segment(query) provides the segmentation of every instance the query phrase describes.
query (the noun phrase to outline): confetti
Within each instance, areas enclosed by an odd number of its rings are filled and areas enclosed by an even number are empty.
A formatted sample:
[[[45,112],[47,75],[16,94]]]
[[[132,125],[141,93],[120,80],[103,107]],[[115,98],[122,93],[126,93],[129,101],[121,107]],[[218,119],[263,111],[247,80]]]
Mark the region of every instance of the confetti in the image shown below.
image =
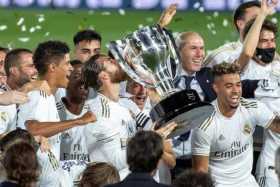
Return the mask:
[[[17,39],[21,42],[27,42],[31,39],[28,37],[21,37]]]
[[[7,29],[8,28],[7,25],[0,25],[0,31],[3,31]]]
[[[111,13],[107,11],[105,11],[101,13],[101,15],[105,15],[106,16],[111,15]]]
[[[214,30],[212,30],[212,34],[215,35],[218,33]]]
[[[26,31],[26,26],[24,25],[21,26],[21,31],[24,32]]]
[[[18,20],[17,25],[19,26],[23,24],[24,20],[24,18],[22,17]]]
[[[200,6],[200,2],[196,2],[193,6],[193,8],[198,9]]]
[[[41,30],[43,28],[39,25],[37,25],[34,27],[38,30]]]
[[[31,27],[29,30],[30,33],[32,33],[36,31],[36,28],[35,27]]]
[[[44,21],[45,21],[45,20],[44,16],[39,16],[38,21],[40,23]]]
[[[218,17],[219,15],[219,14],[216,10],[213,14],[214,17]]]
[[[143,28],[143,24],[139,24],[138,27],[139,28]]]
[[[197,10],[199,10],[199,12],[204,12],[204,7],[201,7]]]
[[[126,14],[124,9],[119,9],[118,11],[120,15],[125,15]]]
[[[223,21],[223,26],[226,27],[228,26],[228,21],[229,20],[225,19]]]
[[[270,20],[275,24],[277,24],[278,21],[276,17],[274,17]]]
[[[50,32],[46,32],[44,35],[45,37],[49,36]]]

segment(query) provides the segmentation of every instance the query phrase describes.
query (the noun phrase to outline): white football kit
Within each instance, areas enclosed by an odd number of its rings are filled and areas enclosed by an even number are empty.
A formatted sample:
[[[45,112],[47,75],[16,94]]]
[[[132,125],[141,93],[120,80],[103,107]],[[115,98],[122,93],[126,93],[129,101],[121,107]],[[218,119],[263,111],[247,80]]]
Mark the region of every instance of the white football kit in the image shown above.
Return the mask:
[[[106,162],[110,163],[117,168],[119,172],[122,179],[126,176],[129,172],[126,162],[126,148],[127,140],[135,134],[136,130],[136,126],[135,121],[131,116],[128,110],[120,105],[118,102],[111,101],[106,97],[104,95],[98,94],[96,98],[95,98],[89,102],[90,109],[97,117],[97,122],[87,125],[84,130],[89,156],[91,162]]]
[[[267,129],[264,133],[264,138],[263,147],[257,163],[256,172],[256,177],[258,182],[261,187],[271,187],[278,186],[279,183],[277,175],[275,172],[275,157],[276,151],[280,144],[280,135]],[[280,90],[279,83],[275,80],[269,80],[269,83],[260,85],[255,92],[255,97],[259,100],[264,103],[272,110],[279,114],[280,110],[279,108],[280,104]]]
[[[81,126],[77,126],[62,132],[61,135],[60,157],[60,160],[84,160],[89,162],[89,156],[87,151],[85,139],[84,134],[84,130],[85,126]],[[89,108],[87,104],[85,104],[80,114],[76,115],[70,112],[66,107],[62,101],[61,101],[56,104],[60,118],[61,121],[76,119],[80,117],[84,114],[89,110]]]
[[[28,120],[36,120],[42,122],[56,122],[60,121],[55,101],[55,97],[52,95],[49,96],[45,93],[41,91],[32,91],[28,93],[29,102],[19,106],[18,121],[18,126],[21,128],[26,129],[25,122]],[[59,163],[60,149],[60,133],[48,138],[49,142],[51,146],[51,151],[47,153],[41,153],[40,150],[37,153],[38,159],[42,169],[41,175],[39,181],[39,187],[47,187],[51,186],[56,187],[66,187],[70,186],[68,176],[64,175],[63,171],[60,167]]]
[[[204,66],[213,68],[212,67],[215,65],[220,64],[223,62],[232,63],[237,59],[238,59],[242,51],[243,44],[238,40],[239,41],[228,43],[227,43],[212,51],[207,55],[204,61]]]
[[[17,109],[16,104],[13,104],[5,106],[1,105],[0,106],[0,134],[8,133],[16,128],[17,114]],[[4,93],[5,92],[10,90],[10,88],[6,85],[1,85],[0,88],[0,94]]]
[[[259,125],[267,129],[276,115],[263,104],[255,100],[249,100],[241,98],[240,104],[232,117],[225,117],[219,110],[217,100],[213,101],[213,104],[215,108],[215,112],[205,122],[200,125],[200,127],[194,130],[192,136],[192,155],[209,156],[209,170],[215,182],[217,187],[227,187],[231,186],[238,187],[257,187],[258,185],[251,174],[253,159],[253,142],[252,135],[256,126]]]

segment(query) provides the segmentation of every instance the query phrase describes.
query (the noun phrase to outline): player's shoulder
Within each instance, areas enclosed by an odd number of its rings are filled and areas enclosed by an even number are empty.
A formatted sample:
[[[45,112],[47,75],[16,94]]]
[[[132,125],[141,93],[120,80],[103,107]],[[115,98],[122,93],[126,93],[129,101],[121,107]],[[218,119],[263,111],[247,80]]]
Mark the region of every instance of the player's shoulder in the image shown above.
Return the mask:
[[[253,109],[259,108],[261,104],[260,102],[255,99],[248,99],[241,97],[240,100],[240,106],[248,110]]]
[[[88,100],[85,105],[86,106],[93,112],[98,116],[100,117],[109,118],[111,115],[110,101],[105,97],[98,94],[97,96],[92,99]]]
[[[215,112],[217,111],[213,111],[213,113],[207,118],[198,126],[197,130],[202,131],[206,133],[211,133],[213,129],[217,128],[215,126],[215,118],[217,113]]]
[[[39,90],[33,90],[29,92],[28,93],[28,98],[31,99],[46,99],[50,97],[46,92]]]

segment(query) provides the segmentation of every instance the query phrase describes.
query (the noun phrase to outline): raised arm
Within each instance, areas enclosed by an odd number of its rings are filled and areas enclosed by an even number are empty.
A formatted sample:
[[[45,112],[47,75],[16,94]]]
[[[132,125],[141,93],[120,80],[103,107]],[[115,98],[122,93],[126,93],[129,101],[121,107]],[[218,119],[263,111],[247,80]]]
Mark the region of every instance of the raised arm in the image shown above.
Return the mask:
[[[33,136],[37,136],[40,135],[46,137],[50,137],[54,135],[59,133],[76,126],[85,125],[92,122],[96,121],[96,117],[92,112],[88,111],[81,117],[73,120],[69,120],[58,122],[40,122],[36,120],[27,120],[25,123],[25,125],[27,129]]]
[[[236,63],[240,65],[241,71],[245,70],[244,69],[247,65],[250,59],[254,56],[255,50],[259,41],[259,38],[263,22],[268,15],[272,15],[274,13],[278,0],[272,0],[270,1],[266,0],[262,0],[261,3],[261,8],[260,12],[256,18],[254,22],[246,36],[243,45],[243,49],[240,56],[237,60]]]
[[[161,15],[160,19],[159,19],[157,24],[162,28],[166,27],[169,24],[176,13],[177,4],[176,6],[176,4],[171,4],[168,8],[167,6],[167,10],[166,8]]]

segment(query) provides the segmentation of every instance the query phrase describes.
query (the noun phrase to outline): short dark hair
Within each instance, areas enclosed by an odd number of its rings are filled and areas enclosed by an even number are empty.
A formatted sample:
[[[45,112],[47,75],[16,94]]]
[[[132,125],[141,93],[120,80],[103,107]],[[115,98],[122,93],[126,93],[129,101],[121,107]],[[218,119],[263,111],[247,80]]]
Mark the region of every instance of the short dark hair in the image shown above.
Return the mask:
[[[0,46],[0,51],[2,51],[6,53],[10,52],[9,51],[9,48],[3,47]]]
[[[209,174],[204,172],[196,172],[192,170],[186,170],[177,177],[174,181],[172,186],[175,187],[214,187],[214,183]]]
[[[78,65],[82,64],[80,65],[84,64],[79,60],[71,60],[70,62],[71,66]]]
[[[14,130],[5,135],[4,137],[0,139],[0,152],[5,152],[8,148],[9,147],[15,143],[23,141],[28,143],[32,145],[36,151],[39,147],[39,144],[35,141],[34,137],[26,130],[18,128]]]
[[[37,47],[34,53],[33,58],[34,64],[37,70],[40,75],[44,75],[47,71],[47,68],[49,64],[58,62],[64,58],[66,54],[70,52],[70,50],[67,44],[63,42],[59,41],[45,41],[47,42],[40,43]]]
[[[259,1],[248,1],[250,2],[245,2],[239,5],[234,12],[234,17],[233,15],[234,20],[234,24],[236,28],[238,31],[239,33],[239,30],[237,24],[237,20],[244,19],[244,15],[245,15],[247,9],[253,7],[261,7],[261,5]]]
[[[238,65],[234,63],[230,63],[224,62],[220,64],[218,64],[214,66],[212,71],[214,78],[222,76],[228,74],[240,74],[240,69],[239,65]]]
[[[29,144],[25,142],[19,142],[9,147],[5,153],[3,160],[3,165],[5,169],[7,175],[7,179],[16,181],[20,187],[30,187],[33,185],[32,184],[36,183],[39,177],[40,173],[40,168],[36,155],[36,153],[33,147]]]
[[[79,187],[89,187],[87,186],[94,187],[102,187],[109,184],[113,184],[116,183],[120,181],[120,177],[117,169],[113,166],[107,163],[103,162],[98,162],[100,163],[90,163],[84,171],[82,175],[82,179],[81,179]]]
[[[86,40],[84,41],[89,41],[96,40],[100,42],[101,43],[102,38],[100,34],[93,30],[87,29],[85,30],[83,30],[76,33],[73,39],[74,45],[76,45],[80,42]]]
[[[276,24],[275,24],[271,21],[267,19],[265,19],[262,25],[261,31],[266,30],[270,31],[274,33],[275,37],[277,37],[278,29]],[[244,39],[247,35],[250,29],[255,21],[255,19],[251,20],[245,25],[245,27],[243,33],[243,37]]]
[[[163,140],[161,136],[156,133],[152,131],[140,131],[135,134],[135,136],[130,139],[128,143],[127,150],[127,162],[129,166],[130,171],[133,172],[144,172],[149,173],[156,169],[158,163],[162,156],[163,152]]]
[[[9,69],[10,70],[11,67],[18,67],[20,64],[21,55],[25,53],[29,53],[32,54],[32,51],[28,49],[24,48],[16,48],[18,49],[14,49],[7,53],[6,58],[5,56],[4,67],[7,77],[8,76],[10,75]]]
[[[99,73],[104,70],[104,67],[102,63],[98,63],[98,60],[103,57],[106,57],[106,55],[102,54],[97,54],[93,56],[89,59],[89,60],[85,62],[83,67],[82,74],[82,78],[84,82],[86,87],[91,87],[95,89],[95,90],[99,90],[99,89],[102,85],[98,78]]]

